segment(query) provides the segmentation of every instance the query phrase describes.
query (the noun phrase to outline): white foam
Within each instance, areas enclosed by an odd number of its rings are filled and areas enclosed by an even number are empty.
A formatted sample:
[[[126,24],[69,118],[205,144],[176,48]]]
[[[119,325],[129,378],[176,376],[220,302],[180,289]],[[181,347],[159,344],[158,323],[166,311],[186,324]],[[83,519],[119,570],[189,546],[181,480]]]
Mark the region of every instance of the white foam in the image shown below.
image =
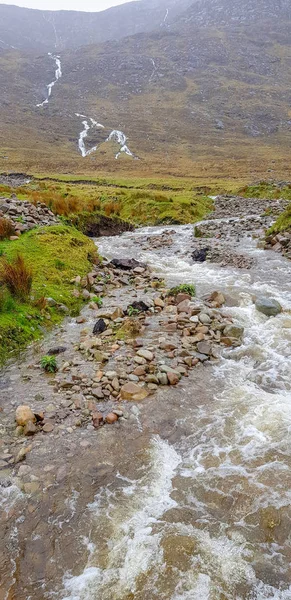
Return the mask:
[[[98,495],[94,503],[90,505],[90,511],[94,513],[97,520],[103,517],[110,518],[114,531],[111,542],[107,568],[104,569],[88,564],[81,575],[72,577],[66,575],[64,579],[64,588],[67,595],[63,596],[63,600],[94,600],[108,598],[105,587],[110,583],[111,594],[118,598],[127,592],[134,592],[138,576],[147,571],[151,564],[157,564],[162,562],[162,552],[159,545],[160,538],[159,534],[153,534],[152,528],[157,519],[168,509],[177,503],[171,498],[172,484],[172,479],[179,464],[180,458],[173,448],[166,442],[157,436],[152,441],[149,458],[150,462],[150,467],[147,473],[141,480],[136,482],[137,488],[134,496],[128,497],[125,493],[125,499],[128,503],[124,510],[127,515],[125,520],[120,519],[120,503],[111,496],[110,505],[108,514],[108,503]]]
[[[45,100],[41,103],[37,104],[37,107],[41,107],[48,103],[52,93],[52,89],[57,82],[62,76],[62,72],[61,65],[60,56],[56,55],[51,54],[53,53],[48,53],[48,55],[51,59],[55,61],[56,66],[55,75],[55,79],[45,87],[47,87],[47,96]]]

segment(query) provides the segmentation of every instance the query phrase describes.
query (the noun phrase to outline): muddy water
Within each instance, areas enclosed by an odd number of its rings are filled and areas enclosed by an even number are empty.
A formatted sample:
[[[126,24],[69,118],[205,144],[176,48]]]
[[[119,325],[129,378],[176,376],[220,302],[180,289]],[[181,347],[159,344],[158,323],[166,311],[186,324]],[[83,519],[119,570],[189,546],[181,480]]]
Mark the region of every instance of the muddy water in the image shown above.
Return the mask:
[[[170,246],[155,248],[155,238],[167,229],[147,228],[115,238],[98,239],[99,250],[106,256],[131,256],[149,263],[171,284],[184,282],[196,284],[198,296],[215,289],[223,290],[229,299],[225,312],[245,327],[244,343],[240,348],[225,350],[218,365],[198,368],[175,389],[164,389],[137,408],[133,419],[120,427],[104,428],[97,433],[84,432],[90,447],[84,450],[80,446],[80,434],[69,443],[64,441],[61,451],[68,470],[57,486],[47,484],[40,499],[34,496],[24,502],[14,485],[6,489],[12,500],[4,503],[9,525],[14,519],[14,527],[7,531],[2,573],[6,573],[5,591],[0,597],[9,600],[40,600],[47,598],[62,600],[291,600],[291,441],[290,437],[291,415],[290,372],[291,313],[285,312],[271,320],[254,310],[253,297],[260,295],[269,295],[280,301],[284,308],[291,309],[290,263],[276,254],[257,249],[255,241],[246,237],[235,249],[256,258],[256,265],[248,272],[209,264],[192,264],[189,249],[192,243],[192,227],[175,227]],[[49,464],[60,463],[60,447],[40,448],[39,463],[44,462],[49,454]]]

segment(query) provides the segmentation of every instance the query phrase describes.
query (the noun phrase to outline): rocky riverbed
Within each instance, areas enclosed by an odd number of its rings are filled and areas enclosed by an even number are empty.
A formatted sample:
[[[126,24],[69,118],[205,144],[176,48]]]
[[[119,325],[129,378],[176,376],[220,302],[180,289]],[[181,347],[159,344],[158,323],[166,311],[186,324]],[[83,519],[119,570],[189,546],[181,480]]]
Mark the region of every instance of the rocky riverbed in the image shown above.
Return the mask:
[[[62,327],[28,350],[21,360],[8,365],[1,376],[1,524],[6,551],[0,564],[2,578],[1,599],[38,600],[54,597],[60,600],[130,599],[227,598],[288,598],[291,551],[288,536],[291,453],[286,443],[290,421],[288,398],[290,391],[290,296],[287,261],[277,254],[259,249],[253,235],[264,226],[246,228],[254,221],[251,213],[238,240],[237,225],[227,237],[228,254],[224,267],[214,261],[196,262],[191,256],[197,248],[192,226],[146,229],[96,241],[106,261],[82,279],[77,276],[72,282],[72,293],[85,297],[88,303],[78,318],[66,320]],[[58,371],[50,374],[41,369],[41,357],[55,355]],[[225,253],[225,222],[216,221],[217,246]],[[251,261],[247,266],[233,266],[232,253]],[[168,291],[182,284],[196,285],[196,297],[191,288]],[[233,220],[232,204],[228,216],[218,217]],[[103,305],[100,309],[97,296],[103,296]],[[197,225],[201,230],[210,222]]]

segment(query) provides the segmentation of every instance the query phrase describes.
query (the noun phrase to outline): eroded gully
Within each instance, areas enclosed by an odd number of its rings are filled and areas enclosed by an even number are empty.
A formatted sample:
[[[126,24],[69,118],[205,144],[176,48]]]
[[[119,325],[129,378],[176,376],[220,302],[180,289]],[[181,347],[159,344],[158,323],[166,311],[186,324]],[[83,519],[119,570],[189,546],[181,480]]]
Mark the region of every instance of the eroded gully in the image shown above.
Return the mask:
[[[137,407],[132,420],[91,433],[85,431],[82,439],[90,442],[88,446],[80,444],[80,433],[62,442],[62,452],[51,442],[34,459],[50,473],[50,465],[58,464],[57,485],[47,485],[40,502],[36,496],[19,493],[15,485],[6,488],[2,503],[7,519],[4,556],[1,565],[5,577],[0,599],[39,600],[46,598],[62,600],[291,600],[291,546],[290,535],[291,513],[291,427],[290,360],[291,316],[290,262],[275,253],[258,249],[256,241],[247,235],[236,246],[236,250],[255,259],[255,264],[249,270],[218,266],[210,263],[193,264],[190,253],[193,240],[193,226],[146,228],[117,237],[97,240],[100,252],[107,257],[131,256],[149,264],[170,284],[195,282],[198,296],[219,289],[226,295],[227,303],[223,310],[245,328],[243,344],[236,349],[224,349],[218,363],[197,368],[175,388],[162,389]],[[275,297],[286,310],[274,318],[268,318],[256,311],[253,301],[259,295]],[[156,244],[156,240],[170,228],[170,244]],[[67,333],[65,329],[57,341]]]

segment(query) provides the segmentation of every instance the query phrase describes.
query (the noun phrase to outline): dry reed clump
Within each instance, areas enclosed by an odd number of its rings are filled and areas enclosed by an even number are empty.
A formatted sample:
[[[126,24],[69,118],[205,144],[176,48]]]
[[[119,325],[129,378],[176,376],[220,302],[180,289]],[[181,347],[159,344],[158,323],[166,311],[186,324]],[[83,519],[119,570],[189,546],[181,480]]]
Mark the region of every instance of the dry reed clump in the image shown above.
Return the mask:
[[[3,258],[0,268],[0,285],[5,286],[13,296],[21,300],[25,300],[29,296],[32,285],[33,276],[31,268],[27,266],[22,255],[17,254],[12,263]]]
[[[13,235],[15,235],[15,229],[12,222],[8,219],[4,217],[2,218],[1,216],[0,221],[0,240],[3,240],[8,238]]]

